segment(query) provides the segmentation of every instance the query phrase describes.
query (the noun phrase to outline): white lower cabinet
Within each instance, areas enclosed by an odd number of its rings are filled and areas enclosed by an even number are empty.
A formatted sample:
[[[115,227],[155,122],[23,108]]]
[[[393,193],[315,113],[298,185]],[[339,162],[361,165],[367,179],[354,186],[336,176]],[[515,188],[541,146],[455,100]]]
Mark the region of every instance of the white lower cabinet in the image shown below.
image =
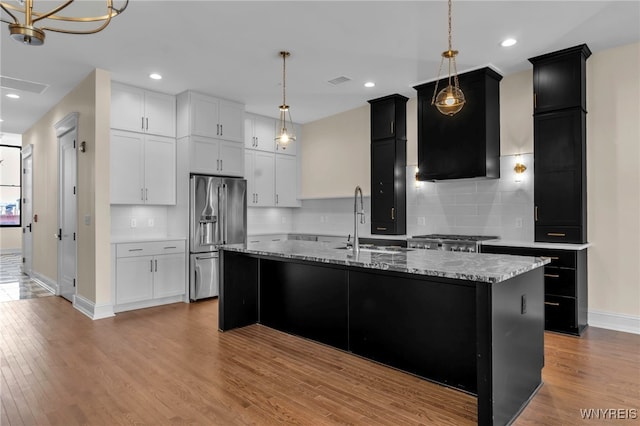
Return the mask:
[[[184,301],[186,292],[186,257],[184,240],[160,241],[116,244],[115,252],[116,256],[115,265],[115,301],[114,312],[118,312]]]

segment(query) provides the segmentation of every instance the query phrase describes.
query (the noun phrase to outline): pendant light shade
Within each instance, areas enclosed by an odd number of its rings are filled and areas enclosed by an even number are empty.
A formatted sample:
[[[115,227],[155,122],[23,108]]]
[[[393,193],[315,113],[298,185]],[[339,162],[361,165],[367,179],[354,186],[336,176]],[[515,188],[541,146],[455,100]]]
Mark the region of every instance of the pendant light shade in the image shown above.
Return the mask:
[[[100,31],[108,26],[112,18],[123,12],[128,4],[128,0],[120,1],[120,7],[114,6],[114,0],[102,0],[102,15],[92,16],[79,12],[87,9],[86,4],[91,2],[78,2],[74,4],[74,0],[54,2],[42,0],[38,1],[38,6],[46,5],[49,10],[43,10],[43,7],[37,7],[34,0],[19,0],[16,2],[0,1],[0,8],[2,12],[2,21],[8,24],[10,35],[13,39],[25,45],[36,46],[43,45],[45,40],[45,30],[50,31],[71,34],[92,34]],[[65,9],[65,15],[57,14]],[[92,2],[97,5],[101,2]],[[62,22],[62,27],[57,26]],[[21,23],[19,16],[23,18]]]
[[[448,50],[443,52],[438,73],[437,81],[439,80],[445,58],[448,62],[448,85],[438,93],[438,81],[436,83],[432,100],[432,104],[443,114],[452,116],[459,112],[463,107],[466,101],[464,94],[459,86],[456,63],[456,58],[458,51],[452,49],[451,0],[448,0]]]
[[[289,106],[286,102],[286,58],[290,56],[290,52],[282,51],[280,53],[283,59],[283,78],[282,82],[283,98],[282,103],[279,107],[280,112],[279,117],[277,134],[275,140],[277,144],[281,146],[284,151],[289,143],[296,140],[294,129]]]

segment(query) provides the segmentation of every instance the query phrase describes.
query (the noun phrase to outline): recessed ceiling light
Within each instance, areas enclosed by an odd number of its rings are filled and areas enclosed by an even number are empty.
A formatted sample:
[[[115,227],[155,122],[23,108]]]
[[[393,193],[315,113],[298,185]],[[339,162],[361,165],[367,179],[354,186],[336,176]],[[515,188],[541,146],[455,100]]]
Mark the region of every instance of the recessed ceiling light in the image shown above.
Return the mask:
[[[373,82],[368,82],[364,83],[364,86],[368,88],[370,88],[375,87],[375,83]]]
[[[162,77],[160,74],[156,73],[153,73],[149,75],[150,78],[155,80],[159,80],[163,78]]]
[[[6,97],[14,99],[18,99],[21,97],[17,94],[13,93],[10,93],[6,95]]]
[[[509,47],[515,45],[517,42],[517,40],[513,38],[507,38],[501,42],[501,46],[504,47]]]

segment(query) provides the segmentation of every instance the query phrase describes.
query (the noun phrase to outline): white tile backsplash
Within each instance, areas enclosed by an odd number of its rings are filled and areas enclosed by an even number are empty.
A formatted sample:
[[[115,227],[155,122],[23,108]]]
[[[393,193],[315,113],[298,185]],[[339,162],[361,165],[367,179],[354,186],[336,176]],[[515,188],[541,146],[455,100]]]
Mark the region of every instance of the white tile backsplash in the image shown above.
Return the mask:
[[[117,239],[124,238],[142,239],[147,238],[162,238],[167,236],[167,206],[149,206],[111,205],[111,233],[112,237]],[[132,221],[135,221],[135,227],[132,227]]]
[[[425,182],[415,183],[415,166],[407,167],[407,236],[432,233],[446,233],[484,235],[495,235],[505,239],[520,241],[533,241],[534,230],[533,221],[533,154],[523,154],[520,160],[529,168],[520,178],[521,182],[516,182],[516,175],[513,169],[515,165],[515,156],[501,156],[501,179]],[[303,200],[302,207],[286,213],[292,218],[292,232],[324,233],[345,235],[353,233],[353,198],[348,198]],[[370,197],[364,197],[367,224],[360,225],[359,232],[364,236],[370,236]]]

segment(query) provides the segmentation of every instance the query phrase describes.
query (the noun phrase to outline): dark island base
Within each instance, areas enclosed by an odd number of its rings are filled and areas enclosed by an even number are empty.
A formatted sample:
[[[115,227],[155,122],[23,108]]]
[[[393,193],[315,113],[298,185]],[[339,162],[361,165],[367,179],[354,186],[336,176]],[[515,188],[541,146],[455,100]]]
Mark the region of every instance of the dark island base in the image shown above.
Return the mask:
[[[221,331],[258,323],[286,332],[309,338],[442,384],[476,395],[478,399],[478,425],[503,425],[512,422],[541,385],[541,372],[544,362],[544,302],[543,267],[496,284],[425,276],[369,269],[223,251],[221,258],[221,281],[219,301],[219,326]]]

